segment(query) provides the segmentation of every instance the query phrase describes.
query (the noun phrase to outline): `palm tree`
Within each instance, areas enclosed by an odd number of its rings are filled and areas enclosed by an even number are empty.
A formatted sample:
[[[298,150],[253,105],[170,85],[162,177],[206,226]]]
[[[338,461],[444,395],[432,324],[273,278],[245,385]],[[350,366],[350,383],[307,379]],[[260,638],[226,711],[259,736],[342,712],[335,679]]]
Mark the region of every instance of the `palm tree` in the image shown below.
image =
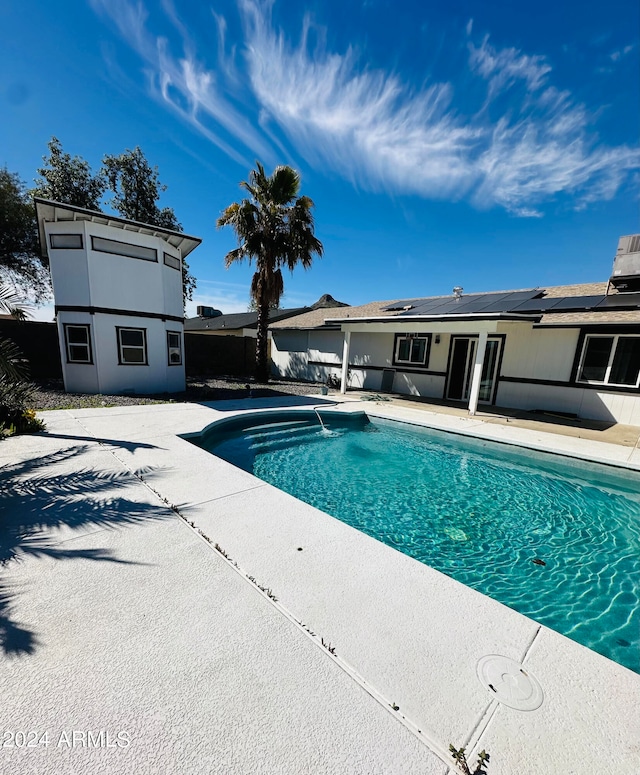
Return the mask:
[[[14,382],[22,380],[26,375],[25,369],[21,361],[21,353],[12,341],[0,336],[0,380],[8,379]],[[16,319],[24,320],[27,314],[28,306],[22,302],[21,298],[4,282],[0,281],[0,313],[12,315]]]
[[[293,270],[298,263],[306,269],[312,265],[312,253],[322,257],[323,245],[315,236],[312,211],[313,201],[305,196],[298,196],[301,176],[289,166],[277,166],[271,176],[266,175],[262,165],[256,161],[257,169],[249,172],[249,181],[240,182],[240,186],[250,194],[250,198],[230,204],[217,220],[217,227],[231,226],[237,235],[238,247],[225,255],[225,264],[227,268],[237,261],[257,261],[251,285],[251,296],[255,301],[258,313],[256,351],[256,380],[268,381],[267,340],[269,308],[278,304],[284,290],[282,272],[283,267]]]

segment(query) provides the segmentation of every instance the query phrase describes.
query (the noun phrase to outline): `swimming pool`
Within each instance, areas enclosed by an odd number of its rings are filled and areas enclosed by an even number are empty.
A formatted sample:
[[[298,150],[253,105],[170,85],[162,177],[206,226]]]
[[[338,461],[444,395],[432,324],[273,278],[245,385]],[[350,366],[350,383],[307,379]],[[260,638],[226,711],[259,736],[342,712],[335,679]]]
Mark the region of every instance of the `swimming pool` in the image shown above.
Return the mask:
[[[319,509],[635,671],[640,673],[640,475],[625,471],[391,421],[323,412],[324,431],[313,412],[280,414],[272,419],[248,418],[205,435],[199,442],[204,448]]]

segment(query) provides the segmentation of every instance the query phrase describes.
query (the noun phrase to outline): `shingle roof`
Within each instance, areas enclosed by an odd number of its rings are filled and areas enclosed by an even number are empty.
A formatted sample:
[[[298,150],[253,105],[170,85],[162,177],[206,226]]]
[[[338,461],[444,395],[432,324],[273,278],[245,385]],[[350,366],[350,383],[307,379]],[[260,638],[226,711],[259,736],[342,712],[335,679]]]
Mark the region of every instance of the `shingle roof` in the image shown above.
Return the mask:
[[[365,318],[398,317],[402,311],[397,309],[403,301],[395,299],[390,301],[379,301],[357,306],[346,307],[339,309],[317,309],[297,316],[293,319],[277,322],[270,326],[274,329],[311,329],[340,324],[325,324],[325,320],[351,318]],[[640,323],[640,310],[611,310],[593,311],[585,309],[585,311],[551,312],[542,315],[540,325],[583,325],[596,323],[609,324]],[[576,297],[605,295],[607,288],[607,282],[599,282],[557,286],[553,286],[535,289],[548,298]],[[431,299],[441,298],[448,299],[451,295],[435,297],[424,297]],[[392,303],[396,309],[392,310],[385,309]],[[514,293],[517,291],[500,291],[494,293]],[[416,298],[405,300],[416,304]]]
[[[302,329],[323,327],[326,319],[350,317],[372,317],[397,315],[397,312],[385,312],[383,308],[396,300],[373,302],[359,306],[347,306],[339,308],[323,308],[310,311],[297,316],[293,320],[281,321],[273,324],[269,327],[275,329],[288,328],[298,328]]]
[[[257,310],[243,313],[232,313],[215,317],[197,317],[189,318],[184,321],[184,331],[191,331],[236,330],[246,328],[256,328],[258,315]],[[297,315],[309,308],[301,307],[302,308],[283,309],[271,310],[269,316],[271,321],[279,321]]]

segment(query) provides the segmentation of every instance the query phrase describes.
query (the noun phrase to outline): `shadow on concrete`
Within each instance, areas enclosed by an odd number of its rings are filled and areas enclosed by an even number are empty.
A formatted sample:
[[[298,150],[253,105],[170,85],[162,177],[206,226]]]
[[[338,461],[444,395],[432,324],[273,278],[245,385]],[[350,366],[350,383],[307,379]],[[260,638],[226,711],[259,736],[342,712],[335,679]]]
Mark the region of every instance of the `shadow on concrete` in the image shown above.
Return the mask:
[[[168,518],[170,510],[131,500],[117,490],[139,482],[129,471],[106,472],[82,466],[82,455],[96,448],[89,445],[79,446],[4,466],[0,490],[0,571],[10,564],[28,557],[46,558],[58,561],[80,559],[102,562],[132,564],[115,556],[110,550],[71,548],[51,532],[64,527],[79,530],[86,527],[105,528],[138,523],[144,520]],[[8,655],[31,654],[39,644],[36,633],[21,626],[14,616],[15,603],[21,589],[0,577],[0,648]],[[55,474],[58,465],[65,469]],[[69,461],[74,461],[76,465],[68,466]]]
[[[134,453],[137,449],[153,449],[157,447],[152,444],[135,441],[129,441],[96,437],[92,436],[88,437],[83,436],[62,434],[46,431],[46,433],[40,434],[31,434],[36,437],[40,435],[47,438],[52,438],[65,439],[77,441],[92,442],[108,446],[125,449]]]

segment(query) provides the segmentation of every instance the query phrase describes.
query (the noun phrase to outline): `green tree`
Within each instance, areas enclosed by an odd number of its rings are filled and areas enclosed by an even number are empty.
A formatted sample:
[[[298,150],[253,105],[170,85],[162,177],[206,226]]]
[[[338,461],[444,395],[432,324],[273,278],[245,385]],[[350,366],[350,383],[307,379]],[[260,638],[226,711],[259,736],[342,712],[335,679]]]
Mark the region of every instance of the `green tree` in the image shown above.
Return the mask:
[[[172,208],[167,207],[160,209],[157,204],[161,192],[166,191],[166,186],[161,184],[159,180],[157,167],[151,167],[142,150],[138,146],[133,150],[127,150],[118,156],[105,155],[103,159],[103,173],[114,196],[109,202],[122,217],[132,220],[159,226],[178,231],[183,229],[178,221]]]
[[[61,143],[56,137],[52,137],[48,144],[49,156],[42,157],[46,165],[36,171],[42,177],[35,179],[36,187],[30,192],[35,196],[92,210],[101,210],[101,200],[106,188],[106,182],[102,174],[93,175],[89,164],[80,156],[71,157],[70,154],[64,152]]]
[[[118,156],[112,155],[104,155],[102,172],[110,190],[115,194],[109,202],[121,216],[128,219],[162,227],[176,231],[182,231],[182,226],[178,221],[172,208],[167,207],[159,208],[157,203],[161,192],[166,191],[166,186],[160,183],[157,167],[151,167],[142,150],[137,146],[134,150],[127,150]],[[190,274],[187,262],[183,259],[182,263],[183,283],[183,301],[191,300],[196,286],[196,279]]]
[[[35,210],[30,197],[18,175],[10,172],[5,168],[0,168],[0,279],[5,286],[14,286],[22,296],[33,296],[36,301],[44,300],[50,293],[50,281],[47,260],[41,256]]]
[[[262,165],[256,161],[256,169],[249,172],[249,180],[239,184],[251,197],[229,205],[217,220],[217,227],[231,226],[236,234],[238,247],[225,256],[226,267],[246,259],[251,263],[255,260],[256,268],[251,285],[251,296],[255,301],[258,312],[255,377],[260,381],[267,381],[269,376],[267,349],[268,316],[270,307],[278,304],[284,290],[282,268],[294,269],[300,263],[305,269],[311,267],[313,254],[322,256],[324,246],[314,235],[313,202],[308,196],[298,196],[301,176],[289,166],[278,166],[270,176],[266,175]]]

